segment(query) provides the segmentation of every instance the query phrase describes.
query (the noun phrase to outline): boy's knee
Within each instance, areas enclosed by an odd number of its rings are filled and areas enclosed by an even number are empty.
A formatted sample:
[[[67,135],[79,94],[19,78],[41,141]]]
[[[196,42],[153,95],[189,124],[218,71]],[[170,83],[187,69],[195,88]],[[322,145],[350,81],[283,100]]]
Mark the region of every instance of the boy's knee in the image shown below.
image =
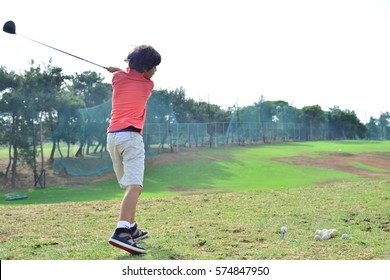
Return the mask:
[[[140,194],[142,190],[142,186],[138,185],[132,185],[127,187],[127,192],[137,193]]]

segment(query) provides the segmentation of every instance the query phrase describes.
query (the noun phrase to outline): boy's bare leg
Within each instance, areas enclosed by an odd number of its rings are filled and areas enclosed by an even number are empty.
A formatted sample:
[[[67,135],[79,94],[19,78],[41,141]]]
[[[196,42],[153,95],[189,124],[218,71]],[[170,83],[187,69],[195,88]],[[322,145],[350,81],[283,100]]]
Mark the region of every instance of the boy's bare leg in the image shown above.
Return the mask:
[[[130,229],[128,228],[118,227],[113,234],[109,240],[109,243],[114,246],[124,250],[132,254],[141,254],[146,253],[146,250],[135,243],[135,241],[143,239],[148,236],[148,232],[139,230],[137,229],[136,225]],[[124,222],[135,223],[135,214],[139,196],[142,190],[142,187],[138,185],[127,186],[124,197],[123,197],[120,209],[120,219],[118,225]]]
[[[126,188],[126,192],[122,200],[121,206],[120,209],[120,215],[119,220],[122,221],[127,221],[131,224],[135,223],[135,214],[138,201],[138,199],[143,188],[139,185],[131,185]]]

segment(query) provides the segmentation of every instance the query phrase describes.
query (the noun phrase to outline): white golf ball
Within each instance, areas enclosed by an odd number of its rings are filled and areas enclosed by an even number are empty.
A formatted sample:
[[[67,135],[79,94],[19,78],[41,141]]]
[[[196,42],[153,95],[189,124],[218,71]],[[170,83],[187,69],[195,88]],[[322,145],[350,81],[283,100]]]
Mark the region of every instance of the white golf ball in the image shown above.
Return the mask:
[[[321,236],[328,230],[326,229],[321,229],[323,230],[319,230],[319,235],[321,235]]]
[[[331,234],[330,233],[327,233],[323,234],[322,238],[323,240],[327,240],[331,238]]]
[[[287,227],[286,226],[282,226],[281,229],[282,234],[283,233],[287,232]]]
[[[315,235],[314,239],[317,240],[321,240],[321,236],[319,235]]]
[[[342,239],[348,239],[349,237],[349,235],[344,233],[343,235],[342,233]]]
[[[319,229],[318,228],[315,232],[316,235],[321,235],[321,230]]]

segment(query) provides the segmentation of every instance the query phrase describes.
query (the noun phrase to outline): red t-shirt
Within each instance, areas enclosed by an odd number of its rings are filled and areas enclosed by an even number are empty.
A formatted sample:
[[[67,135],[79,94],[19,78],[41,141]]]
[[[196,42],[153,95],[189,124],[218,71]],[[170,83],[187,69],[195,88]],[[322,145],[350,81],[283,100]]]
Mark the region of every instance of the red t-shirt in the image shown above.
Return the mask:
[[[128,68],[126,72],[122,71],[114,72],[112,80],[113,93],[112,98],[112,108],[110,124],[108,128],[108,132],[124,129],[130,126],[140,129],[142,133],[146,117],[146,105],[154,86],[153,81],[145,77],[144,74]]]

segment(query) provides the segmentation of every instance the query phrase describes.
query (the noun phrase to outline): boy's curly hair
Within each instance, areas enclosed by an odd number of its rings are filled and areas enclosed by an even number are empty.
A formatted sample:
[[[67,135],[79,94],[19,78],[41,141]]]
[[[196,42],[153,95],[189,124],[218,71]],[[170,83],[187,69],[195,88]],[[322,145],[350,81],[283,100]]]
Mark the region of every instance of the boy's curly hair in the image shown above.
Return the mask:
[[[142,73],[146,72],[150,70],[161,63],[161,57],[159,53],[152,47],[148,45],[140,45],[142,46],[137,46],[134,50],[129,53],[126,60],[124,61],[128,62],[129,69],[133,69],[138,72]]]

